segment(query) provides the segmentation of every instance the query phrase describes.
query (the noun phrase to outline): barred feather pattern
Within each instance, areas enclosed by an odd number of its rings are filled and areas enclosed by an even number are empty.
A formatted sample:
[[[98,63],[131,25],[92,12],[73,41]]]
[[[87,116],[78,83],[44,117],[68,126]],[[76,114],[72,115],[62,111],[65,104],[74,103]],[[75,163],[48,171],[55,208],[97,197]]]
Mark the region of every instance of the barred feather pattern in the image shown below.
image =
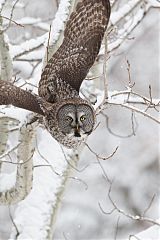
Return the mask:
[[[0,80],[0,105],[9,105],[11,104],[16,107],[25,109],[39,114],[44,115],[43,111],[41,109],[39,102],[39,96],[35,95],[34,95],[30,92],[17,87],[11,83],[6,81]]]
[[[62,44],[55,54],[54,53],[52,57],[49,61],[42,74],[41,79],[39,85],[39,95],[45,99],[50,102],[56,102],[59,97],[56,97],[57,92],[59,93],[63,90],[57,86],[55,94],[51,93],[51,89],[55,87],[55,82],[61,81],[65,87],[69,90],[71,94],[74,89],[78,92],[82,82],[85,78],[89,70],[93,64],[99,51],[100,47],[105,31],[107,27],[110,15],[110,5],[109,0],[83,0],[82,2],[78,3],[75,12],[72,13],[66,25],[66,28],[64,34],[64,39]],[[66,95],[69,96],[67,90]]]
[[[39,114],[43,115],[44,124],[52,136],[60,143],[69,148],[75,148],[81,144],[94,129],[95,121],[95,112],[90,102],[83,99],[79,95],[79,89],[89,70],[93,64],[98,54],[105,31],[107,27],[110,15],[110,7],[109,0],[83,0],[78,3],[75,11],[71,14],[64,33],[64,38],[62,44],[59,48],[53,55],[46,66],[41,76],[38,90],[39,96],[15,86],[11,83],[0,80],[0,105],[4,104],[7,105],[11,104],[17,107],[26,109]]]

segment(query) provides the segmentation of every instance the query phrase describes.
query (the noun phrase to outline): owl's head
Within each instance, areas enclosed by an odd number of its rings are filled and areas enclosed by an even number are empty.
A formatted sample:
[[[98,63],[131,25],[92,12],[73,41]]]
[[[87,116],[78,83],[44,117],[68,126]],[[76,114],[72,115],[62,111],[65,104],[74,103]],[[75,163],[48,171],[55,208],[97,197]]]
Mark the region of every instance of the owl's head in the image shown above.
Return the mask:
[[[89,104],[79,103],[75,104],[77,103],[71,104],[73,103],[68,103],[59,108],[59,110],[57,113],[57,119],[58,125],[60,129],[64,135],[68,135],[72,137],[80,138],[84,136],[88,136],[92,131],[94,126],[95,120],[94,114],[93,110]]]
[[[69,148],[74,148],[80,145],[93,130],[95,122],[95,112],[92,106],[86,101],[82,99],[78,98],[73,98],[75,99],[68,99],[60,103],[56,103],[49,109],[46,111],[45,109],[45,124],[48,130],[54,138],[65,146]]]

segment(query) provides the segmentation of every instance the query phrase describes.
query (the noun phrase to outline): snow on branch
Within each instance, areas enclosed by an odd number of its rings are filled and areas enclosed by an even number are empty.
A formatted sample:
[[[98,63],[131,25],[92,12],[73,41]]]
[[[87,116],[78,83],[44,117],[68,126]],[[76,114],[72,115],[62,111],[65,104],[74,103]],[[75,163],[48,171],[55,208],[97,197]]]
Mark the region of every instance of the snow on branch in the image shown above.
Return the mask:
[[[149,228],[148,228],[142,232],[139,233],[135,235],[131,235],[129,236],[129,240],[158,240],[160,236],[160,230],[159,226],[155,225],[156,226],[153,226]]]
[[[153,116],[148,113],[147,112],[148,109],[151,108],[155,109],[155,111],[159,111],[158,109],[160,106],[160,99],[151,99],[151,100],[145,97],[138,95],[140,96],[136,96],[139,94],[129,91],[121,91],[123,92],[112,93],[108,99],[107,102],[107,104],[112,105],[119,106],[123,107],[140,114],[144,116],[149,118],[159,124],[160,124],[160,120],[157,118]],[[144,105],[146,105],[146,107],[143,111],[143,108],[142,110],[134,106],[135,104]],[[134,94],[133,95],[133,96],[130,95]]]
[[[17,146],[16,145],[17,151],[17,162],[16,181],[15,185],[11,188],[7,189],[9,187],[5,186],[5,182],[6,182],[10,185],[12,184],[11,183],[7,181],[6,177],[2,174],[1,178],[0,187],[0,204],[5,205],[3,204],[7,205],[14,204],[22,200],[27,196],[30,191],[32,187],[33,171],[33,163],[32,156],[33,158],[34,149],[35,131],[33,126],[24,124],[20,129],[18,142],[19,142]],[[5,159],[3,158],[9,154],[5,154],[1,156],[1,160],[2,159]],[[11,176],[11,181],[13,181],[13,179]],[[2,161],[3,164],[3,160]]]
[[[132,83],[130,69],[130,64],[128,60],[127,61],[128,81],[128,86],[126,86],[127,90],[121,91],[112,91],[114,92],[108,91],[109,90],[105,87],[107,84],[107,80],[108,82],[107,76],[103,74],[104,76],[103,81],[104,79],[104,91],[96,90],[97,92],[97,101],[95,105],[97,115],[102,112],[109,106],[120,106],[121,108],[125,108],[131,110],[132,112],[140,114],[150,119],[159,124],[160,124],[160,121],[157,115],[158,115],[160,106],[160,99],[154,99],[152,96],[152,88],[149,84],[149,98],[146,97],[141,94],[138,93],[133,90],[134,88],[135,83]],[[151,109],[155,110],[154,115],[151,115],[147,110]],[[138,108],[134,106],[136,105],[143,106],[143,108]],[[104,44],[107,45],[107,43]]]
[[[44,135],[42,139],[46,141],[39,141],[37,137],[36,151],[34,155],[34,169],[33,188],[30,194],[24,201],[19,203],[16,210],[14,218],[14,222],[16,226],[13,230],[11,234],[11,239],[18,235],[19,238],[25,238],[48,239],[52,239],[54,229],[53,223],[55,220],[57,211],[59,207],[60,202],[60,198],[64,191],[66,182],[70,175],[70,173],[74,166],[76,166],[76,162],[78,159],[76,154],[70,150],[62,149],[56,141],[51,137],[49,133],[45,131],[45,132],[39,129],[38,132],[38,136]],[[59,6],[59,9],[56,16],[61,19],[56,21],[62,20],[63,24],[65,24],[64,19],[64,15],[66,20],[66,8],[71,7],[70,1],[63,0]],[[53,23],[53,29],[50,34],[50,39],[54,40],[58,39],[58,35],[55,34],[55,30],[59,35],[61,32],[62,25],[55,24],[56,17]],[[57,46],[57,41],[52,46],[53,52]],[[37,220],[33,220],[33,213]],[[58,32],[57,26],[61,27]],[[35,209],[34,206],[38,206]],[[48,45],[47,50],[48,52]]]
[[[58,11],[57,11],[54,19],[50,27],[50,33],[49,31],[48,41],[46,41],[46,48],[47,46],[46,52],[43,63],[43,66],[44,68],[50,58],[53,54],[60,46],[63,40],[63,33],[67,20],[75,5],[76,0],[61,0],[58,7]]]
[[[59,145],[45,130],[39,129],[36,141],[36,150],[33,157],[34,163],[33,189],[25,200],[19,203],[16,209],[14,216],[14,222],[16,226],[16,230],[13,226],[12,232],[10,238],[14,239],[16,235],[20,239],[24,239],[28,238],[33,239],[51,239],[52,233],[52,229],[55,218],[60,201],[61,195],[63,191],[65,180],[68,176],[68,165],[63,154]],[[66,150],[65,153],[69,160],[70,152],[69,150],[67,154]],[[39,136],[43,136],[43,139],[39,140]],[[17,232],[17,228],[18,230],[18,235]]]
[[[28,112],[23,115],[23,110],[17,109],[10,107],[1,110],[0,119],[4,120],[4,116],[8,118],[12,117],[22,122],[19,138],[20,142],[17,145],[17,176],[15,184],[11,186],[11,181],[10,179],[8,190],[5,185],[0,187],[0,201],[4,204],[10,204],[15,203],[25,198],[26,199],[18,204],[14,216],[14,226],[10,237],[13,239],[17,237],[23,239],[29,238],[34,239],[52,239],[54,228],[53,224],[56,218],[56,214],[60,204],[60,199],[65,189],[66,183],[72,171],[76,166],[78,160],[77,153],[66,149],[62,150],[58,143],[43,129],[38,129],[36,137],[35,127],[33,130],[32,125],[26,125],[25,120],[28,116]],[[12,58],[16,60],[22,61],[21,57],[25,57],[27,61],[32,60],[37,51],[43,51],[42,46],[46,45],[46,56],[53,53],[59,46],[63,37],[63,30],[67,19],[75,4],[76,0],[61,0],[57,14],[51,26],[50,32],[34,39],[29,40],[16,46],[10,45]],[[115,12],[113,11],[111,18],[111,23],[109,31],[110,39],[109,44],[106,49],[110,52],[116,49],[127,37],[143,18],[150,8],[152,0],[143,2],[143,6],[141,1],[130,1]],[[118,105],[139,113],[157,122],[157,120],[147,112],[150,107],[156,110],[159,106],[159,100],[152,98],[147,98],[136,93],[131,89],[121,92],[111,92],[106,89],[107,93],[97,110],[99,114],[107,105]],[[13,148],[1,151],[1,146],[6,145],[6,139],[2,145],[0,141],[0,153],[4,159]],[[92,152],[99,159],[107,159],[113,156],[117,149],[108,157],[102,157],[96,153]],[[141,104],[146,106],[145,111],[138,108],[130,104]],[[116,38],[112,38],[112,32],[117,25],[117,32]],[[26,24],[32,19],[22,19]],[[100,91],[100,99],[103,99],[103,93]],[[10,177],[13,181],[13,176]],[[32,191],[29,190],[33,187]],[[154,0],[154,6],[156,5]],[[36,147],[35,145],[36,138]]]
[[[97,115],[102,112],[109,106],[119,106],[123,108],[125,108],[133,112],[143,115],[143,116],[148,118],[157,123],[160,124],[160,122],[159,118],[147,112],[149,108],[150,109],[154,109],[157,114],[159,113],[160,103],[160,99],[150,99],[130,90],[126,91],[118,91],[108,92],[108,99],[104,98],[104,93],[100,91],[99,92],[98,96],[98,100],[96,104],[97,108],[96,109]],[[143,109],[138,108],[135,105],[143,106]]]
[[[123,19],[135,9],[142,1],[143,0],[139,0],[131,1],[131,0],[129,1],[116,11],[115,11],[111,14],[110,23],[111,21],[111,26],[115,26],[119,21]]]
[[[20,57],[25,55],[38,49],[41,47],[42,47],[48,36],[49,35],[45,34],[41,36],[36,38],[36,39],[27,40],[27,41],[21,44],[13,46],[11,44],[11,50],[10,52],[13,59],[14,60],[15,60]]]
[[[155,0],[156,1],[148,0],[149,1],[135,0],[137,1],[130,0],[115,11],[113,10],[111,14],[110,23],[110,25],[108,29],[108,36],[109,40],[108,47],[108,52],[110,52],[118,48],[124,41],[127,37],[133,30],[142,20],[146,15],[149,10],[154,7],[160,8],[160,3],[159,3]],[[101,50],[103,53],[104,51],[103,46]]]
[[[52,23],[51,28],[51,32],[49,33],[45,33],[45,34],[35,39],[30,39],[19,45],[16,45],[12,46],[11,44],[11,55],[13,59],[14,60],[18,59],[18,58],[27,54],[38,49],[44,45],[46,42],[46,47],[48,43],[49,34],[51,35],[49,42],[50,49],[49,50],[50,54],[53,54],[52,50],[54,45],[55,52],[59,46],[61,42],[58,44],[57,42],[62,33],[62,32],[64,29],[64,25],[74,4],[75,0],[61,0],[59,6],[58,10]],[[23,19],[17,23],[23,24],[23,23],[27,24],[28,23],[29,24],[34,22],[35,24],[35,19],[31,18],[24,19],[23,21]],[[36,20],[37,25],[39,23],[40,25],[40,21],[41,20],[37,19]]]
[[[0,118],[0,128],[1,132],[0,135],[1,133],[0,142],[0,156],[5,152],[6,148],[6,146],[9,134],[8,127],[8,118]],[[1,172],[2,163],[0,160],[0,174]]]
[[[0,64],[1,62],[0,69],[0,75],[1,79],[6,80],[11,79],[12,75],[12,62],[9,51],[9,47],[7,39],[7,37],[3,31],[2,30],[2,18],[0,15]]]
[[[107,175],[105,170],[102,165],[102,164],[99,163],[101,168],[102,168],[104,178],[107,184],[109,184],[108,194],[108,198],[112,206],[112,209],[108,211],[104,210],[104,209],[100,202],[98,204],[101,212],[105,215],[111,215],[115,212],[117,212],[121,215],[133,221],[144,222],[154,225],[152,227],[141,233],[135,235],[131,235],[129,236],[129,240],[135,240],[133,239],[141,240],[146,239],[145,237],[147,237],[147,239],[150,239],[156,240],[159,239],[154,236],[158,236],[160,228],[160,221],[147,217],[146,218],[146,214],[151,207],[154,199],[155,198],[155,194],[152,198],[147,207],[143,212],[141,215],[134,215],[130,213],[128,213],[124,210],[119,207],[116,202],[113,198],[112,196],[113,180],[110,180]],[[118,232],[118,223],[116,227],[116,232]],[[119,215],[119,217],[118,220],[120,217]],[[147,235],[148,234],[150,235]],[[142,236],[142,239],[141,238]]]
[[[12,73],[12,61],[10,56],[8,43],[7,41],[7,37],[3,31],[2,30],[2,25],[3,23],[1,15],[1,11],[5,2],[6,1],[3,1],[0,6],[0,79],[7,81],[10,79],[11,79]],[[0,155],[3,154],[6,148],[6,144],[8,139],[8,120],[5,118],[0,119],[0,127],[1,131],[0,142]],[[0,163],[0,172],[2,165],[0,161]]]
[[[151,7],[156,8],[160,8],[160,1],[158,0],[148,0],[148,4],[149,3]]]

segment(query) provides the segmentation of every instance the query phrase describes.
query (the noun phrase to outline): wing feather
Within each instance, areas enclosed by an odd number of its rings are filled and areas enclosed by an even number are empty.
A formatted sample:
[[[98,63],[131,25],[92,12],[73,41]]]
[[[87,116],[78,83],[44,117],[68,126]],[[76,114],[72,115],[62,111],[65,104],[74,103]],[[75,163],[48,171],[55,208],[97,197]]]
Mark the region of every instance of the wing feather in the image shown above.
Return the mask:
[[[77,4],[76,11],[71,14],[66,26],[64,33],[64,39],[62,44],[55,54],[54,52],[52,57],[49,61],[42,74],[39,86],[39,95],[47,100],[48,98],[47,93],[48,95],[47,87],[51,82],[58,78],[69,84],[70,86],[78,91],[82,82],[85,78],[89,70],[93,64],[97,55],[99,51],[104,34],[107,27],[110,15],[110,5],[109,0],[84,0]]]
[[[30,92],[24,90],[20,88],[13,85],[12,83],[5,81],[0,80],[0,105],[10,105],[10,104],[16,107],[22,108],[39,114],[44,115],[39,103],[38,100],[40,97],[36,95],[34,95]]]

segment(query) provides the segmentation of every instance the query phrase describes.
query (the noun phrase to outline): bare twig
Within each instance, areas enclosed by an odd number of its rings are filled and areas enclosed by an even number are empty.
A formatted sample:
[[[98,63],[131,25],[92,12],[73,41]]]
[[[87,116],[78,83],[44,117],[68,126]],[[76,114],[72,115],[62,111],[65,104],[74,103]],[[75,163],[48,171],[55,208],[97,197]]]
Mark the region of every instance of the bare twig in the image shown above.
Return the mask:
[[[33,126],[24,124],[21,128],[20,130],[19,139],[20,144],[17,151],[17,160],[19,164],[17,166],[16,181],[15,185],[8,190],[2,191],[0,193],[0,204],[6,205],[13,204],[14,204],[20,201],[26,197],[29,193],[32,187],[33,173],[33,161],[32,159],[34,151],[34,144],[33,144],[35,136],[35,132],[33,128]]]
[[[12,223],[16,231],[15,238],[16,236],[16,240],[17,239],[19,235],[19,231],[17,226],[13,218],[11,213],[11,209],[9,205],[9,215]]]
[[[6,158],[5,157],[10,155],[10,153],[11,153],[17,149],[19,147],[20,143],[19,142],[16,146],[6,152],[2,155],[0,157],[0,159]],[[7,161],[1,161],[4,162],[9,162]],[[13,162],[12,161],[12,163],[13,163]]]
[[[108,176],[108,175],[105,170],[99,158],[97,158],[97,161],[103,173],[103,175],[106,181],[110,183],[111,183],[111,181],[109,177]]]
[[[83,184],[85,188],[86,191],[88,188],[88,186],[86,182],[79,178],[75,177],[69,177],[69,179],[72,179],[77,181]]]
[[[128,79],[128,83],[130,84],[128,84],[130,89],[131,89],[132,92],[132,89],[135,84],[135,82],[132,83],[131,77],[131,73],[130,70],[131,66],[129,61],[130,60],[126,59],[127,65]]]
[[[160,226],[160,223],[157,221],[150,218],[138,215],[135,216],[129,213],[126,213],[124,210],[120,209],[112,198],[111,196],[112,184],[114,182],[110,183],[110,185],[108,193],[108,197],[113,206],[113,208],[117,210],[117,212],[118,212],[125,216],[126,217],[136,221],[142,221],[154,224]],[[102,209],[102,208],[103,207],[99,208]],[[105,212],[104,210],[103,212]]]
[[[49,166],[53,173],[59,176],[60,174],[55,171],[53,167],[49,162],[42,154],[39,149],[38,146],[37,137],[36,140],[36,149],[38,153],[43,160],[49,164],[46,166]]]
[[[24,25],[18,23],[10,18],[9,18],[5,16],[0,16],[3,18],[8,20],[16,25],[20,27],[24,27]]]
[[[120,216],[118,216],[116,226],[115,236],[114,239],[116,240],[117,239],[119,226]]]
[[[132,132],[129,134],[125,136],[124,134],[124,136],[116,133],[114,132],[113,131],[110,126],[109,123],[109,117],[103,112],[101,112],[102,116],[104,116],[106,121],[106,125],[107,129],[111,135],[112,134],[114,136],[121,138],[128,138],[134,136],[135,136],[136,131],[138,126],[137,122],[135,126],[134,119],[135,117],[134,112],[132,112],[131,117],[131,124]]]
[[[104,211],[103,207],[102,207],[100,202],[98,202],[99,207],[102,213],[106,215],[110,215],[117,209],[115,208],[114,208],[110,211],[108,212]]]
[[[152,197],[150,202],[146,209],[144,211],[142,215],[144,217],[149,209],[150,209],[152,205],[155,198],[156,194],[154,194],[153,197]]]
[[[3,32],[8,30],[10,27],[12,21],[13,23],[12,17],[13,19],[13,15],[16,5],[19,1],[20,0],[15,0],[14,4],[13,2],[13,7],[12,7],[9,19],[9,23],[7,27],[4,29],[3,28]]]
[[[24,55],[29,54],[29,53],[34,51],[38,49],[43,46],[44,41],[40,40],[42,41],[38,41],[38,38],[37,40],[37,44],[36,42],[35,46],[31,47],[30,49],[26,48],[27,49],[23,50],[24,48],[22,43],[22,50],[21,50],[19,45],[19,47],[20,51],[19,49],[18,54],[17,51],[15,55],[13,55],[13,60],[16,60],[20,57]],[[31,39],[29,42],[28,40],[28,45],[26,46],[30,46],[29,45],[32,41]]]
[[[111,24],[108,30],[109,30],[116,26],[116,28],[117,40],[113,41],[109,43],[108,48],[109,52],[110,52],[117,49],[124,41],[137,25],[140,23],[152,6],[152,5],[147,2],[148,1],[144,2],[143,0],[136,0],[134,1],[130,1],[128,4],[128,2],[118,9],[118,11],[113,12],[111,16]],[[119,29],[118,28],[117,26],[122,22],[120,21],[124,21],[126,16],[128,16],[126,23],[123,23],[123,27]],[[138,10],[136,11],[135,12],[136,7]],[[128,17],[130,16],[131,14],[131,17]],[[139,9],[138,8],[139,5]]]
[[[94,154],[100,167],[102,170],[104,178],[110,183],[111,183],[111,181],[108,176],[102,165],[101,161],[99,160],[107,160],[113,157],[114,155],[117,151],[119,147],[118,145],[115,149],[109,156],[105,157],[100,156],[100,155],[93,151],[87,143],[85,143],[85,144],[90,151],[90,152]]]
[[[114,92],[112,93],[111,91],[110,96],[110,98],[116,98],[114,97],[121,95],[123,96],[127,95],[127,99],[125,100],[124,98],[124,102],[126,103],[130,103],[146,105],[148,106],[149,104],[149,108],[154,108],[160,106],[160,99],[152,99],[152,103],[150,99],[144,96],[143,95],[133,91],[134,90],[126,90],[124,91]],[[131,98],[131,94],[132,95],[138,98]]]
[[[105,35],[105,47],[104,56],[103,71],[104,85],[104,100],[108,99],[108,84],[107,71],[106,67],[107,61],[107,50],[108,52],[107,43],[107,35]]]
[[[130,110],[140,114],[150,119],[159,124],[160,124],[160,120],[155,117],[154,117],[151,115],[142,110],[139,109],[133,106],[126,104],[128,103],[122,103],[110,102],[107,104],[111,105],[120,106],[122,107]]]
[[[86,143],[85,144],[90,151],[96,156],[96,158],[103,160],[107,160],[113,157],[114,155],[117,151],[119,147],[118,145],[113,152],[108,156],[101,156],[92,150],[90,146]]]
[[[47,47],[46,53],[47,51],[47,62],[46,65],[48,63],[49,59],[49,46],[51,34],[51,28],[52,26],[50,24],[49,35],[47,45],[46,49]]]

